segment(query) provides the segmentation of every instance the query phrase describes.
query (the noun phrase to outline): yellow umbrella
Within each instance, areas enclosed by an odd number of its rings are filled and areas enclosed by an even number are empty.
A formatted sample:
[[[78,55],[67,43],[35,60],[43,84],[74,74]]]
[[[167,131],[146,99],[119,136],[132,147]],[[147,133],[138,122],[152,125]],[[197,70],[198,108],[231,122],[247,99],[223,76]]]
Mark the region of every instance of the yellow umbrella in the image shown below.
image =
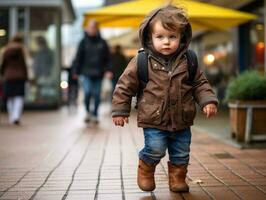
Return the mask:
[[[166,5],[168,2],[161,0],[133,0],[135,1],[130,1],[103,7],[99,9],[87,12],[84,16],[84,27],[90,19],[95,19],[99,22],[101,27],[131,27],[135,28],[139,27],[140,23],[143,19],[145,15],[149,13],[152,10],[160,6]],[[246,13],[234,10],[198,2],[193,1],[189,0],[173,0],[172,4],[176,5],[180,5],[187,9],[189,18],[192,25],[193,29],[214,29],[223,30],[240,24],[256,18],[256,16],[251,14]]]

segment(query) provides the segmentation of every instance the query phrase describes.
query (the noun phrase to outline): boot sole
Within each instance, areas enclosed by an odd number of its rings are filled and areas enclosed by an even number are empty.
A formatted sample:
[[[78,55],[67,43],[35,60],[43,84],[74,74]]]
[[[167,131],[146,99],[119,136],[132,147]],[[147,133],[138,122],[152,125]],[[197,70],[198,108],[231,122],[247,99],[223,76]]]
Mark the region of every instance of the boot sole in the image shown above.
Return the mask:
[[[185,192],[189,192],[189,188],[181,188],[171,189],[170,187],[170,191],[180,193]]]
[[[142,191],[149,192],[156,190],[154,189],[156,188],[150,188],[152,189],[146,188],[141,188],[139,185],[139,187]]]

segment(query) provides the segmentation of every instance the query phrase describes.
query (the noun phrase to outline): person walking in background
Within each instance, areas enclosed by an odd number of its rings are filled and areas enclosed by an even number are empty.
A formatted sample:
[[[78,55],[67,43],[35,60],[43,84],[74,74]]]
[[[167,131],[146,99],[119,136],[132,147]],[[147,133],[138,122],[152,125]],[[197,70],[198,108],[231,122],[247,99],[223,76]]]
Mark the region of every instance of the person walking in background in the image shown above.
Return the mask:
[[[27,70],[25,58],[25,52],[22,38],[18,36],[14,36],[11,40],[7,45],[3,53],[1,68],[1,75],[3,76],[4,84],[4,96],[7,101],[7,109],[9,117],[9,123],[19,125],[20,123],[21,114],[23,109],[25,89],[25,83],[27,79]]]
[[[110,55],[109,48],[105,40],[101,36],[99,31],[98,24],[95,20],[91,20],[85,30],[85,35],[79,44],[76,56],[74,60],[74,79],[78,76],[80,81],[83,88],[85,99],[85,106],[87,113],[85,120],[85,122],[90,122],[98,123],[98,109],[100,104],[101,98],[101,89],[102,81],[104,76],[111,79],[112,75],[110,63]],[[94,100],[94,107],[92,110],[90,106],[91,98],[95,99]]]
[[[42,78],[48,78],[51,76],[52,70],[54,63],[54,57],[53,52],[48,46],[46,39],[42,36],[39,36],[35,38],[35,39],[38,49],[33,58],[33,65],[34,75],[37,80],[37,82]]]
[[[169,189],[174,192],[188,192],[189,188],[186,182],[187,167],[189,163],[191,136],[191,131],[190,127],[193,123],[196,113],[196,108],[195,103],[198,103],[208,118],[216,114],[218,101],[208,82],[198,67],[193,78],[193,85],[189,81],[189,75],[187,51],[192,35],[191,25],[188,21],[186,13],[183,8],[172,6],[167,6],[152,11],[144,20],[141,25],[139,32],[140,40],[147,55],[148,81],[143,91],[139,91],[141,85],[137,70],[137,57],[132,59],[118,81],[113,95],[112,108],[112,116],[114,124],[118,126],[122,126],[129,121],[128,118],[130,113],[132,97],[139,93],[137,104],[138,114],[137,118],[138,126],[143,128],[144,132],[144,147],[139,153],[138,180],[138,186],[145,191],[151,191],[155,189],[154,173],[156,166],[165,155],[165,152],[168,147],[169,159],[168,165],[169,179]]]
[[[74,61],[73,60],[71,67],[67,69],[68,71],[68,95],[67,102],[68,106],[70,109],[71,110],[72,108],[76,108],[77,107],[77,103],[78,93],[79,87],[78,80],[73,78],[73,64],[76,62]]]
[[[225,97],[224,96],[223,88],[225,88],[227,83],[226,79],[226,75],[223,70],[221,66],[217,60],[215,60],[211,65],[207,65],[204,72],[206,77],[208,81],[212,87],[214,91],[218,97],[219,100],[221,100]],[[225,82],[225,86],[224,84]]]
[[[34,81],[34,86],[36,86],[36,98],[41,101],[42,101],[43,98],[48,97],[49,97],[49,87],[50,89],[54,78],[54,73],[52,73],[52,72],[54,65],[54,53],[49,47],[45,38],[45,37],[40,35],[35,38],[36,45],[38,50],[34,53],[32,67],[33,67]]]
[[[127,65],[127,60],[122,51],[122,49],[120,45],[115,45],[117,46],[114,46],[111,56],[112,60],[112,67],[113,77],[112,81],[113,85],[113,92],[119,78],[125,69]]]

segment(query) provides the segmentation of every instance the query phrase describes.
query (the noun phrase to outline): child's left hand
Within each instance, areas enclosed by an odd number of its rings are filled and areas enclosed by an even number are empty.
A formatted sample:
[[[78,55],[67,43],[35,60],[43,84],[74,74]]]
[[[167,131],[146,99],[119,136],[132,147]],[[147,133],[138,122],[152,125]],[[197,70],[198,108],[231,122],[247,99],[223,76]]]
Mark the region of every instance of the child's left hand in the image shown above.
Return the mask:
[[[205,115],[206,113],[207,118],[209,118],[215,115],[216,115],[217,111],[217,106],[214,104],[207,104],[207,105],[203,107],[203,111]]]

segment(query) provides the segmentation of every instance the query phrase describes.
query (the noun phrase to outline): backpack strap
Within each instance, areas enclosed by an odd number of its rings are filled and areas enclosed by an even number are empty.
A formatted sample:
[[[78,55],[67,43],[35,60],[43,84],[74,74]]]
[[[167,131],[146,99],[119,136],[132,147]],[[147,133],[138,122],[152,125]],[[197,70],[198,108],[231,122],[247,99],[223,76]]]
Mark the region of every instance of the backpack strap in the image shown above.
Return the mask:
[[[139,81],[139,89],[138,96],[141,93],[146,86],[146,85],[149,80],[148,69],[148,55],[142,47],[140,50],[139,48],[137,59],[137,74]]]
[[[188,49],[185,54],[187,58],[188,66],[188,70],[189,76],[187,82],[189,85],[193,85],[197,70],[198,66],[198,62],[196,53],[192,50]]]

